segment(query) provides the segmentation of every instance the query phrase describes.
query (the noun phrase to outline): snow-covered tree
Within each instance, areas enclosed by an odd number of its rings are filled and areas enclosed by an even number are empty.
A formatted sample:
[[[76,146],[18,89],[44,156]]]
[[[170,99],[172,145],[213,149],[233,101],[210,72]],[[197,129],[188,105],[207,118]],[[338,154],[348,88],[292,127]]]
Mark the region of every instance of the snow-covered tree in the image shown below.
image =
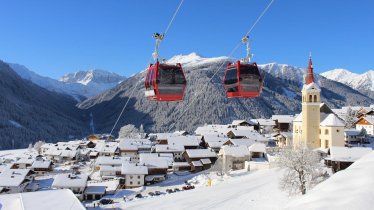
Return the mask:
[[[39,155],[41,152],[41,146],[45,143],[42,141],[38,141],[36,142],[35,142],[34,146],[35,152],[36,150]]]
[[[285,191],[288,191],[289,195],[301,193],[305,194],[307,190],[311,189],[314,185],[318,183],[324,179],[324,175],[320,161],[319,154],[311,150],[304,144],[300,144],[292,147],[286,147],[280,150],[278,158],[278,165],[286,170],[280,181],[280,188]]]
[[[119,132],[119,138],[139,138],[139,129],[138,129],[134,126],[136,125],[130,124],[127,125],[122,127],[121,128]]]
[[[31,153],[33,148],[33,146],[31,142],[28,147],[28,152]]]
[[[344,121],[345,119],[345,128],[354,128],[356,120],[358,119],[356,118],[357,112],[349,107],[347,110],[347,111]]]

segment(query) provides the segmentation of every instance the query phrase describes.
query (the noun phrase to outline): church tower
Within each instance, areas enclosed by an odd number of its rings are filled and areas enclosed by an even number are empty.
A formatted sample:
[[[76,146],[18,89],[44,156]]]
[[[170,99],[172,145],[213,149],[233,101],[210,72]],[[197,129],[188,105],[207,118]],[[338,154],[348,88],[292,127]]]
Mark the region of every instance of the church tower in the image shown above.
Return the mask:
[[[302,127],[300,131],[301,133],[301,139],[310,149],[320,148],[321,145],[319,137],[320,131],[320,102],[321,104],[320,95],[320,87],[315,83],[313,71],[312,59],[310,55],[309,59],[308,70],[303,87],[302,92]]]

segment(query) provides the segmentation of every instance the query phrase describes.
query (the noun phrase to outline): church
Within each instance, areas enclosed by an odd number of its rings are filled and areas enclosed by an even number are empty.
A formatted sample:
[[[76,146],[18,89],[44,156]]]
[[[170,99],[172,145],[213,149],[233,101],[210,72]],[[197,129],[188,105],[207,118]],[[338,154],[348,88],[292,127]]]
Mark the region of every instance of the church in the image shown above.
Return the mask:
[[[315,81],[313,69],[312,59],[310,55],[309,59],[308,70],[302,90],[302,112],[293,120],[293,144],[295,145],[303,143],[311,149],[323,148],[321,149],[329,148],[333,146],[344,146],[344,129],[345,123],[336,115],[333,112],[327,105],[321,102],[321,89]]]

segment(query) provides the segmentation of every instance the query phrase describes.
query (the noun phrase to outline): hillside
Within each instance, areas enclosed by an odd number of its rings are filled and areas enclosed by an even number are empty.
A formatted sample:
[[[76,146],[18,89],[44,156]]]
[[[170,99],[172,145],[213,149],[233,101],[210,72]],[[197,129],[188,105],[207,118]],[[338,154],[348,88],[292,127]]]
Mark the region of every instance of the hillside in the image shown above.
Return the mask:
[[[265,85],[261,97],[253,99],[226,99],[222,81],[224,68],[208,84],[209,79],[224,61],[226,67],[227,57],[209,58],[203,58],[194,53],[185,56],[179,55],[172,58],[168,62],[182,62],[185,71],[187,80],[187,88],[184,102],[160,102],[148,101],[144,96],[144,71],[130,78],[114,88],[79,104],[79,108],[92,112],[96,130],[102,132],[109,132],[132,91],[134,86],[139,83],[129,104],[114,133],[118,131],[119,127],[129,123],[137,125],[144,124],[146,131],[165,132],[172,129],[193,131],[196,127],[205,123],[228,123],[235,119],[243,119],[269,117],[273,114],[294,114],[301,111],[300,97],[301,83],[300,77],[305,70],[291,66],[274,64],[261,66],[265,72]],[[348,105],[366,105],[374,103],[374,99],[340,83],[319,77],[319,82],[322,87],[322,101],[326,103],[333,108]],[[299,77],[291,77],[296,72]]]
[[[84,114],[85,112],[75,107],[76,101],[71,96],[49,91],[21,78],[5,63],[0,60],[0,140],[0,149],[8,149],[13,147],[13,140],[15,148],[26,147],[31,143],[40,140],[45,140],[52,141],[77,137],[81,137],[85,135],[89,132],[88,121],[88,115]]]

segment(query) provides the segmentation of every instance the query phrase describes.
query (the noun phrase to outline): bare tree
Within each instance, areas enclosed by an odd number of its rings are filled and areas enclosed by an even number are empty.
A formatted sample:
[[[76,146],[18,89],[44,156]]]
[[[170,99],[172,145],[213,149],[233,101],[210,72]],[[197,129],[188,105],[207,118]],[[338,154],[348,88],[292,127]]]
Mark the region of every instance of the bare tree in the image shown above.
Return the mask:
[[[280,188],[285,191],[287,191],[290,195],[299,193],[304,194],[316,184],[323,180],[324,176],[318,153],[311,150],[304,144],[300,144],[289,147],[281,148],[278,159],[278,163],[280,167],[285,168],[285,172],[280,181]]]
[[[119,132],[119,138],[139,138],[139,129],[138,129],[132,124],[128,124],[128,125],[121,127],[120,131]]]

